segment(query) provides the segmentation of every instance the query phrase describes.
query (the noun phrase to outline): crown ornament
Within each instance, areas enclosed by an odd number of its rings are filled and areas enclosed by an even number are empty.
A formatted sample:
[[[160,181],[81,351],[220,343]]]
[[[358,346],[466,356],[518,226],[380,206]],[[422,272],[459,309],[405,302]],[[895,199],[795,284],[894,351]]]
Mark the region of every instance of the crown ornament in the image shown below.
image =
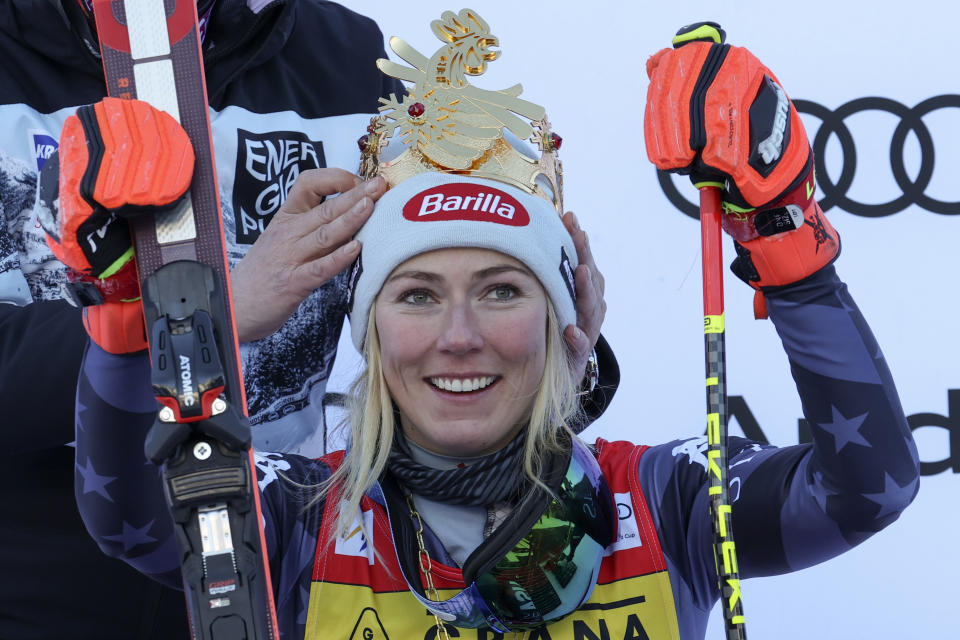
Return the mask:
[[[443,172],[496,180],[545,198],[563,215],[562,166],[556,154],[563,140],[552,132],[543,107],[519,98],[523,87],[519,84],[500,90],[484,90],[470,84],[468,77],[482,75],[489,63],[500,56],[498,37],[491,34],[489,26],[473,9],[464,9],[457,13],[447,11],[431,23],[432,32],[445,44],[429,59],[397,36],[389,40],[390,47],[409,67],[384,59],[377,60],[378,69],[389,76],[411,83],[401,100],[394,94],[381,100],[380,114],[372,118],[366,134],[358,141],[362,154],[359,174],[366,179],[380,175],[386,179],[389,188],[417,174],[428,172]],[[540,153],[540,158],[530,157],[513,146],[506,136],[506,130],[521,139],[530,141]],[[384,150],[395,136],[407,147],[397,156],[388,161],[382,158]]]

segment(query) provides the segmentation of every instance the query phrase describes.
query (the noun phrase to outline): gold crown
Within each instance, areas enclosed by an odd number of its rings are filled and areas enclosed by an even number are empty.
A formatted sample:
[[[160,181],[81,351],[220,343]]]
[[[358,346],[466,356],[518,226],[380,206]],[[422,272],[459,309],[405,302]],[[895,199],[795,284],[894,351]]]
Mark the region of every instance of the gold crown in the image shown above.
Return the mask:
[[[387,75],[413,83],[401,101],[392,93],[389,99],[381,98],[380,115],[372,118],[367,134],[358,141],[363,153],[359,173],[364,178],[383,175],[391,187],[415,175],[426,172],[444,172],[497,180],[548,199],[563,215],[561,163],[555,154],[563,139],[551,131],[543,107],[518,98],[523,89],[520,84],[498,91],[480,89],[468,83],[466,76],[483,74],[488,63],[500,55],[498,39],[490,33],[489,25],[472,9],[463,9],[457,14],[449,10],[431,24],[432,31],[445,44],[429,59],[397,36],[389,40],[390,48],[413,68],[380,58],[376,65]],[[515,148],[505,136],[505,128],[519,138],[531,141],[542,153],[539,159],[531,158]],[[381,160],[381,153],[397,130],[407,148],[391,161]],[[552,193],[548,193],[537,180],[546,179]]]

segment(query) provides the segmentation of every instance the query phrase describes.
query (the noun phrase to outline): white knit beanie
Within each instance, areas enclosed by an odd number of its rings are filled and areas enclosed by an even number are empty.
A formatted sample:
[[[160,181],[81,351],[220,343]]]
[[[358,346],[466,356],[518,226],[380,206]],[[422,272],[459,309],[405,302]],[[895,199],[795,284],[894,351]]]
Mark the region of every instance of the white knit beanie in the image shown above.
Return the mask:
[[[448,173],[428,172],[407,179],[387,191],[377,202],[373,214],[356,237],[362,244],[361,253],[354,265],[350,278],[348,305],[354,345],[362,354],[370,307],[385,281],[397,266],[416,255],[442,248],[479,248],[495,250],[515,258],[527,266],[543,285],[550,299],[561,328],[576,323],[575,298],[573,271],[578,264],[575,246],[553,205],[545,199],[501,182]]]

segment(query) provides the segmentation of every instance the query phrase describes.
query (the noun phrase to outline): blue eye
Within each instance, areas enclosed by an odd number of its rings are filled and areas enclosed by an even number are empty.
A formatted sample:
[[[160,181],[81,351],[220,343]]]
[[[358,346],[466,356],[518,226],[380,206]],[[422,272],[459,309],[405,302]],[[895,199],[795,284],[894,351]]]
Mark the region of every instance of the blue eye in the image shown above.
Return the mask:
[[[432,298],[431,294],[425,290],[412,290],[404,293],[400,298],[404,302],[415,305],[423,305],[429,303]]]
[[[496,300],[503,301],[511,300],[518,295],[518,291],[515,286],[506,284],[500,284],[491,288],[488,293],[488,297],[491,297]]]

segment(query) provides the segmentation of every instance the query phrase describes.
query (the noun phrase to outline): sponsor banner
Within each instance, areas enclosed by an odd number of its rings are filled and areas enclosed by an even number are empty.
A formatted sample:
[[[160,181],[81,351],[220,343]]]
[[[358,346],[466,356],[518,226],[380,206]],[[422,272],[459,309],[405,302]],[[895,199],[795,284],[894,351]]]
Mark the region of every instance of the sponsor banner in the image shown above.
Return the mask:
[[[236,237],[239,244],[253,244],[285,200],[296,179],[302,171],[326,166],[322,142],[311,140],[303,133],[294,131],[273,131],[265,133],[254,133],[238,128],[236,171],[234,176],[233,207],[236,218]]]

